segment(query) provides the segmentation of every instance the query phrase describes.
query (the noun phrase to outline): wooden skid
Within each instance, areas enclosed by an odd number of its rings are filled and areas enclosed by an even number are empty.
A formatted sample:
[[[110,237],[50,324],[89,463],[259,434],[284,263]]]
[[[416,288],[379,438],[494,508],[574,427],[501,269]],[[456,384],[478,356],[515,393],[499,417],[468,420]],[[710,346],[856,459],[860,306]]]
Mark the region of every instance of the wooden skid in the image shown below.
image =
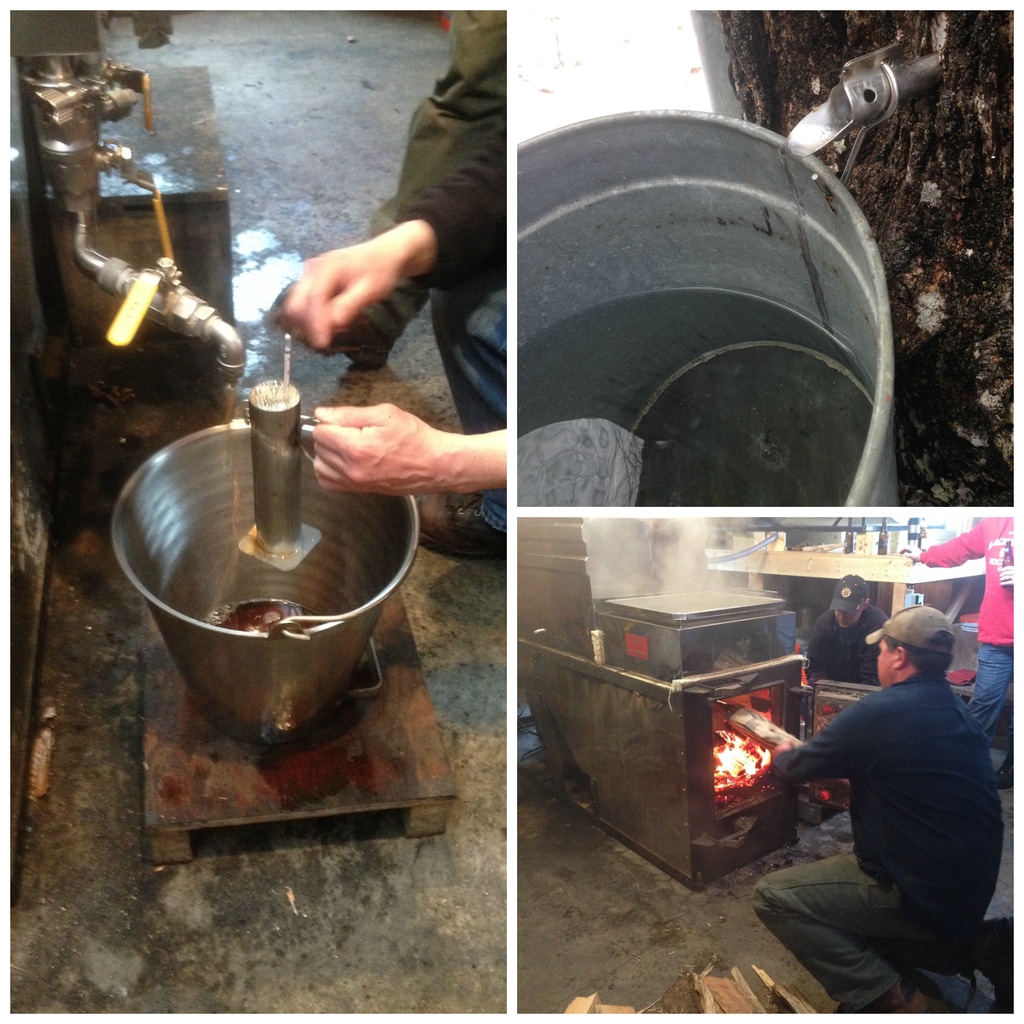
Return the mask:
[[[444,833],[456,789],[399,594],[386,601],[374,634],[382,685],[376,696],[345,701],[330,725],[306,741],[269,745],[244,744],[224,735],[206,721],[198,701],[180,678],[156,633],[144,683],[145,736],[144,823],[150,858],[157,864],[180,863],[191,859],[191,833],[201,830],[232,825],[294,820],[386,810],[403,811],[406,836],[418,837]]]

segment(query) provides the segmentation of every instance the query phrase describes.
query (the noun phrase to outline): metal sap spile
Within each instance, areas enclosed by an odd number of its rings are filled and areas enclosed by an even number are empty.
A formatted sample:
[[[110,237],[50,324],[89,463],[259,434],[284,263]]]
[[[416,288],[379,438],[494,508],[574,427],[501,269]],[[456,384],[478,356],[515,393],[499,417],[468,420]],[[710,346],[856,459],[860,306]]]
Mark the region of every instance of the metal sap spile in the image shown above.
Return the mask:
[[[861,129],[842,175],[843,184],[848,181],[861,142],[867,130],[890,117],[898,106],[937,87],[942,80],[941,57],[937,52],[909,62],[905,61],[899,44],[893,44],[852,60],[843,65],[839,84],[831,90],[828,101],[811,111],[791,131],[786,144],[787,153],[800,157],[811,155],[857,128]]]

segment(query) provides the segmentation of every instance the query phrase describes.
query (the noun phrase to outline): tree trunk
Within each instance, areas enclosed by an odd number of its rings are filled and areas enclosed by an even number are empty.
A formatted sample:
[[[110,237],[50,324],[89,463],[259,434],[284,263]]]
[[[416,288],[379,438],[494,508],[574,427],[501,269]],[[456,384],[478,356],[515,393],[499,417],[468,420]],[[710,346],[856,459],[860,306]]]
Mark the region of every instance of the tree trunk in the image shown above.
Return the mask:
[[[719,12],[742,116],[785,136],[806,113],[826,100],[846,61],[898,41],[907,61],[935,51],[942,55],[943,81],[937,91],[899,107],[894,116],[868,132],[848,186],[874,230],[888,282],[895,346],[896,385],[895,408],[897,459],[902,500],[909,505],[1012,505],[1013,287],[1013,100],[1012,11],[890,12]],[[816,154],[834,172],[843,170],[852,138]]]

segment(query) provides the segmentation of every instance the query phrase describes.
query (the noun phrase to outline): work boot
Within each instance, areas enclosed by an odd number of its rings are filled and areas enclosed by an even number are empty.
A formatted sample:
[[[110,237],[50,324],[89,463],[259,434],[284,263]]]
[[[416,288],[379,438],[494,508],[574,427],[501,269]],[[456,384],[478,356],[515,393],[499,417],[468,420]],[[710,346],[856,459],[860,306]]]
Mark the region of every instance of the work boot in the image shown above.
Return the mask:
[[[428,547],[448,554],[471,557],[506,557],[506,534],[487,523],[481,512],[482,497],[481,493],[469,494],[442,493],[425,495],[418,499],[421,542]]]
[[[903,979],[899,979],[889,990],[856,1012],[861,1013],[925,1013],[932,1012],[930,1005],[923,995],[912,985]]]
[[[1001,790],[1013,788],[1013,752],[1011,747],[1007,752],[1005,759],[996,774],[997,788]]]
[[[973,966],[989,980],[995,990],[994,1012],[1011,1013],[1013,1008],[1013,917],[988,920],[984,922],[972,946]]]

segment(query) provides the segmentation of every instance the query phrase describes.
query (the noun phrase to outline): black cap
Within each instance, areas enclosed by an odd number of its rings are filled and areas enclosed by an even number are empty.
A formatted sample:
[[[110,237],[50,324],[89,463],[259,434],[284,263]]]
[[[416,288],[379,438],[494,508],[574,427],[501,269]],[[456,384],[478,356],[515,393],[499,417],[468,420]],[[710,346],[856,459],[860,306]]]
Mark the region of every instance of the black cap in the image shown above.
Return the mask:
[[[848,575],[841,578],[836,585],[830,609],[854,612],[868,596],[868,588],[864,579],[856,575]]]

